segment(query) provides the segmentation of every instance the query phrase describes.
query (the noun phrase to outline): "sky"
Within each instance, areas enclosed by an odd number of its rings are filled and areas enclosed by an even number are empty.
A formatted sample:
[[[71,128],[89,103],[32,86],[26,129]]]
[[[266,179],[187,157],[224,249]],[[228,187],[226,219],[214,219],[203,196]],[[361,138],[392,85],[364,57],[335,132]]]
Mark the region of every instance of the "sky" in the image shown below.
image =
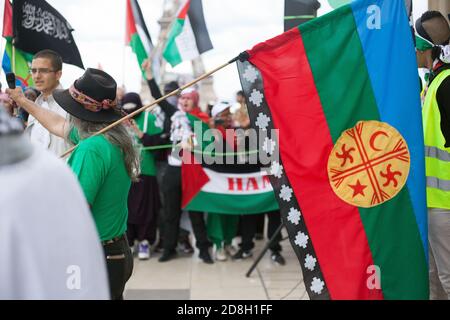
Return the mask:
[[[60,0],[46,0],[66,18],[75,30],[73,34],[83,60],[85,67],[97,67],[101,65],[103,69],[114,77],[119,85],[124,84],[128,91],[140,91],[141,83],[141,75],[138,67],[137,60],[129,47],[125,47],[125,0],[78,0],[74,1]],[[202,55],[206,70],[210,70],[220,65],[260,42],[271,38],[283,32],[284,0],[203,0],[204,13],[206,22],[214,49]],[[219,99],[233,100],[236,92],[241,89],[235,63],[220,71],[214,75],[214,88]],[[159,32],[158,19],[162,16],[164,0],[138,0],[154,44],[158,38]],[[82,74],[83,70],[73,66],[64,64],[62,86],[67,87]],[[427,7],[427,0],[414,0],[414,15],[416,19]],[[190,62],[183,62],[172,70],[173,72],[192,73]],[[331,10],[327,0],[320,0],[322,6],[319,10],[319,15],[325,14]],[[0,0],[0,17],[3,17],[3,2]],[[5,76],[2,71],[1,82],[5,84]],[[3,55],[4,42],[2,42],[1,51]]]

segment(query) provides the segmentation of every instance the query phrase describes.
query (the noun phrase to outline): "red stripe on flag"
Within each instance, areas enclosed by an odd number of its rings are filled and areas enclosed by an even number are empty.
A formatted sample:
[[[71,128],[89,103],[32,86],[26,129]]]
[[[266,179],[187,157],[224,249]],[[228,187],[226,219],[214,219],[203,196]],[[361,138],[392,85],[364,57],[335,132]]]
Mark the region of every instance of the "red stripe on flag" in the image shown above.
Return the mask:
[[[4,11],[3,29],[3,33],[2,36],[5,37],[13,37],[13,31],[12,12],[12,6],[9,0],[5,0]]]
[[[333,147],[333,143],[300,33],[299,29],[295,28],[280,36],[256,46],[250,51],[250,61],[261,70],[264,83],[265,97],[271,110],[275,128],[279,129],[280,152],[285,170],[301,208],[323,274],[332,299],[384,299],[381,290],[370,290],[367,286],[367,281],[371,274],[367,274],[367,268],[374,264],[371,252],[358,209],[340,200],[333,191],[328,180],[327,167],[328,157]]]
[[[126,39],[125,39],[127,46],[131,41],[132,35],[137,33],[137,30],[132,8],[131,3],[132,0],[127,0],[126,7]]]
[[[177,17],[179,19],[183,19],[183,21],[186,17],[190,6],[190,1],[187,1],[184,6],[180,11]]]
[[[209,182],[210,179],[203,169],[202,165],[196,160],[194,155],[183,152],[183,161],[181,170],[182,188],[182,202],[181,207],[185,208],[191,201],[201,190],[205,184]],[[189,157],[191,158],[190,161],[187,161]]]

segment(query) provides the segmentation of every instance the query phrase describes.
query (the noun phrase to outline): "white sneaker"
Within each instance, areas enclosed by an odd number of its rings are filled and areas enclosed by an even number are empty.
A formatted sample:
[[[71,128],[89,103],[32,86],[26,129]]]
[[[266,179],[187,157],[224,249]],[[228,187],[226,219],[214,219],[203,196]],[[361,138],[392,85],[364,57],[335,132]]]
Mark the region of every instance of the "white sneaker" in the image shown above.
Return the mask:
[[[221,248],[217,250],[216,249],[215,257],[217,261],[226,261],[227,259],[227,255],[225,250],[223,247]]]
[[[226,253],[231,257],[232,257],[237,253],[237,249],[232,245],[226,245],[225,248]]]
[[[148,260],[150,257],[150,246],[147,240],[145,240],[139,243],[139,245],[138,258],[141,260]]]

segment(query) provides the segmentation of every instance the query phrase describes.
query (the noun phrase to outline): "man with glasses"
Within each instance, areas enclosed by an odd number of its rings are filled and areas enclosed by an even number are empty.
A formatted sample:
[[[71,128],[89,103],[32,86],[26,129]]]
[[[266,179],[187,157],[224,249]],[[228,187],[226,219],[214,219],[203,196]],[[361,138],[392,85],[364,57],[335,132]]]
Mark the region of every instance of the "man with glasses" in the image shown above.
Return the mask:
[[[36,89],[41,92],[35,103],[42,107],[57,113],[66,118],[66,112],[54,101],[52,94],[55,89],[63,89],[59,81],[62,75],[62,59],[59,54],[51,50],[42,50],[34,55],[30,71]],[[51,152],[59,156],[67,149],[67,145],[63,139],[56,136],[47,131],[35,118],[30,115],[28,122],[27,130],[33,143],[40,145]]]

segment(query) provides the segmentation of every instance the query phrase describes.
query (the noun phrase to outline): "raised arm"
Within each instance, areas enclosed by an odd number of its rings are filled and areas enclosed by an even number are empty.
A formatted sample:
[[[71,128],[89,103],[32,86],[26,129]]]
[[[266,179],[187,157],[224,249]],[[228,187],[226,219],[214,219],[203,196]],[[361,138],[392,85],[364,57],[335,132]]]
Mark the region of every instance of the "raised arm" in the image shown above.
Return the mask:
[[[9,95],[16,103],[16,104],[24,109],[36,119],[40,123],[51,133],[64,139],[66,135],[65,129],[69,127],[66,122],[65,118],[56,113],[41,107],[26,98],[23,93],[22,88],[18,87],[15,89],[6,89],[6,91]]]
[[[154,99],[158,99],[162,97],[161,91],[160,90],[153,76],[151,69],[151,64],[148,59],[143,62],[142,67],[142,68],[145,72],[146,79],[152,96]],[[170,103],[166,100],[162,100],[159,104],[166,116],[170,118],[177,110],[177,106],[175,106]]]

